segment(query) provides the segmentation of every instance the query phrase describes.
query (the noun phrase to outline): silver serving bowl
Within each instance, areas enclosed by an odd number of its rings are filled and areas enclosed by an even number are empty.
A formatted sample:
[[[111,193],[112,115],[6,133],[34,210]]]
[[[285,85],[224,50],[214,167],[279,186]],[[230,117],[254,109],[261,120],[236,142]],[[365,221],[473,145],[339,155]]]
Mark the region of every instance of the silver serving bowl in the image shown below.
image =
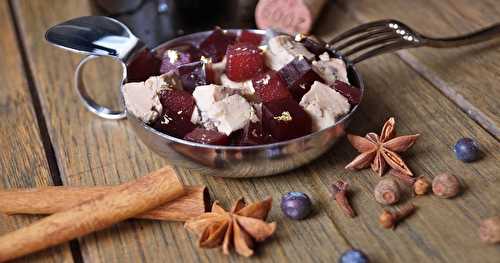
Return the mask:
[[[295,139],[269,144],[253,146],[220,146],[206,145],[180,139],[158,131],[149,126],[125,110],[114,111],[97,104],[87,95],[80,73],[83,69],[85,63],[102,55],[115,57],[123,64],[123,79],[120,89],[126,81],[127,75],[126,67],[135,60],[144,47],[125,26],[115,20],[102,17],[84,17],[69,21],[52,28],[47,33],[47,39],[57,46],[77,52],[92,55],[82,60],[76,71],[75,76],[76,88],[85,106],[91,111],[101,117],[109,119],[118,119],[126,117],[137,135],[143,143],[155,152],[168,160],[171,164],[190,169],[202,174],[235,178],[261,177],[286,172],[310,162],[330,149],[338,139],[342,137],[353,115],[358,110],[358,105],[354,106],[349,113],[332,126],[317,132]],[[113,43],[103,43],[102,36],[93,37],[100,41],[98,46],[93,42],[91,48],[87,47],[83,50],[79,47],[70,46],[67,35],[56,34],[58,29],[66,24],[73,29],[75,24],[82,28],[82,24],[92,29],[97,25],[107,25],[106,29],[114,35]],[[182,44],[190,43],[195,44],[199,43],[212,32],[206,31],[187,35],[168,41],[152,50],[154,54],[162,54],[164,50]],[[352,63],[345,59],[349,81],[364,93],[364,86],[362,78]],[[121,37],[128,48],[122,49],[112,49],[117,43],[117,33]],[[263,30],[252,30],[256,33],[265,34]],[[86,20],[93,18],[102,20],[90,22]],[[227,30],[233,33],[239,33],[239,30]],[[83,21],[78,21],[78,19],[87,19]],[[118,26],[124,31],[120,32]]]

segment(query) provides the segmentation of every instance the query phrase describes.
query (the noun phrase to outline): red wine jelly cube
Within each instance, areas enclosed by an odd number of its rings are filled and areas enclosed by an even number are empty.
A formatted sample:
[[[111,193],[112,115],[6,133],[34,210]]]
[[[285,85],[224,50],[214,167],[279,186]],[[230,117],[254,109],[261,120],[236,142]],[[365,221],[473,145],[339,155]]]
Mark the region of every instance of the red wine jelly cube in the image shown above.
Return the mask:
[[[162,60],[160,69],[160,73],[166,73],[172,70],[175,70],[178,66],[189,63],[200,59],[201,54],[199,50],[191,45],[187,44],[168,49],[164,52]]]
[[[163,107],[163,112],[166,112],[170,114],[176,114],[190,119],[194,109],[195,105],[195,101],[193,96],[189,93],[185,91],[179,90],[172,90],[166,89],[168,90],[162,90],[160,94],[160,101]]]
[[[292,97],[287,87],[287,84],[277,72],[272,70],[265,73],[259,75],[252,79],[252,83],[256,93],[261,102],[269,102],[282,99],[288,98]]]
[[[218,62],[222,60],[226,52],[226,50],[229,45],[234,43],[236,39],[236,35],[231,33],[225,32],[219,28],[215,28],[212,32],[200,45],[199,47],[203,55],[212,59],[212,62]]]
[[[291,98],[265,103],[263,103],[262,118],[264,129],[269,131],[271,133],[272,137],[280,141],[296,138],[309,134],[311,131],[312,124],[310,116],[304,111],[296,101]]]
[[[191,93],[192,93],[197,86],[210,84],[207,79],[206,69],[206,65],[200,61],[195,62],[182,65],[177,68],[181,81],[183,85],[183,89]]]
[[[189,118],[185,118],[185,116],[175,114],[163,113],[152,125],[155,129],[166,134],[179,138],[183,138],[187,134],[195,129],[196,125],[191,122]]]
[[[254,33],[250,31],[246,30],[243,30],[240,35],[238,39],[238,42],[243,43],[248,43],[252,44],[257,47],[260,45],[263,39],[263,35]]]
[[[160,75],[159,72],[161,61],[159,58],[155,57],[153,53],[149,49],[145,49],[135,56],[131,62],[127,67],[127,76],[128,82],[139,82],[147,80],[149,77],[154,76]]]
[[[238,145],[247,146],[266,144],[269,138],[269,134],[264,131],[263,127],[262,122],[249,122],[251,123],[247,124],[241,132],[241,135],[237,143]]]
[[[187,140],[203,144],[216,145],[228,145],[229,141],[229,137],[227,135],[220,133],[216,131],[203,129],[204,128],[197,128],[185,135],[184,139]]]
[[[249,79],[255,76],[263,71],[264,67],[264,57],[260,49],[251,44],[245,43],[239,43],[234,45],[230,45],[227,49],[226,56],[227,61],[226,66],[226,74],[231,81],[241,82]]]
[[[278,72],[288,85],[288,88],[296,100],[300,101],[303,95],[309,91],[312,84],[316,81],[322,81],[320,77],[314,72],[309,62],[305,58],[297,57],[282,68]]]
[[[359,104],[359,103],[361,99],[361,90],[346,83],[338,80],[337,79],[334,83],[333,88],[342,95],[347,98],[350,104],[353,105]]]
[[[160,101],[163,107],[163,112],[159,119],[154,122],[153,127],[160,131],[179,138],[183,138],[188,133],[195,129],[196,125],[191,122],[191,118],[195,105],[195,101],[191,94],[187,92],[179,90],[163,90],[160,94]]]

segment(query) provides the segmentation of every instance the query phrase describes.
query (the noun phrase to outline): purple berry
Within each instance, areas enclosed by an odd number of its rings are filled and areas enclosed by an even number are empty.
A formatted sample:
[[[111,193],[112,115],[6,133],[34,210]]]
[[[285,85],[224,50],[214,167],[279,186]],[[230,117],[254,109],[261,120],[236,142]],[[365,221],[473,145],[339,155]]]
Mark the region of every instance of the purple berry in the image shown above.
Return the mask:
[[[338,263],[369,263],[369,259],[367,257],[362,251],[355,249],[350,249],[343,253],[339,259]]]
[[[454,147],[454,151],[457,159],[458,159],[464,162],[470,162],[474,161],[478,159],[480,155],[480,152],[478,143],[474,140],[470,138],[463,138],[458,140]]]
[[[309,197],[305,193],[299,192],[289,192],[283,196],[281,202],[281,208],[284,214],[290,218],[296,220],[303,219],[309,215],[312,210],[312,203]]]

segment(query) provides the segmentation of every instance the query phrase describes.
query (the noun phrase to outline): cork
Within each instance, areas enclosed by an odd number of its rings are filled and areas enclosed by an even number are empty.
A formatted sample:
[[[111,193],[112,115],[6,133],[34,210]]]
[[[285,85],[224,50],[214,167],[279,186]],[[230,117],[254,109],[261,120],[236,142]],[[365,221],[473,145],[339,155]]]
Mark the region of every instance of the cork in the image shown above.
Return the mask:
[[[322,9],[326,2],[326,0],[260,0],[257,5],[255,13],[255,16],[257,27],[261,29],[266,29],[270,28],[291,34],[301,33],[306,34],[310,32],[315,21],[318,17]]]

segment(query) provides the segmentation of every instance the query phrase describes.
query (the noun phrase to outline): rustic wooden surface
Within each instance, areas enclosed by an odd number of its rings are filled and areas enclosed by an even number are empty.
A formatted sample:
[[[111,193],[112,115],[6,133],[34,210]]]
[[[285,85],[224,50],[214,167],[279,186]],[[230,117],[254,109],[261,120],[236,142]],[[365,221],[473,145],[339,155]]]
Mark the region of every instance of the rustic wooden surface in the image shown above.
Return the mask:
[[[0,39],[0,46],[2,61],[0,68],[0,80],[1,85],[0,107],[0,188],[11,188],[44,186],[57,184],[58,179],[51,176],[50,166],[42,140],[49,138],[42,138],[45,134],[40,132],[33,102],[27,77],[24,72],[24,66],[20,51],[20,47],[15,44],[17,42],[14,24],[9,9],[8,1],[0,1],[0,27],[3,33]],[[72,258],[69,245],[65,244],[56,248],[34,254],[19,261],[23,262],[35,261],[40,262],[71,262]],[[6,233],[26,225],[38,219],[38,217],[25,216],[11,217],[0,214],[0,233]]]
[[[453,101],[472,118],[483,126],[491,133],[500,139],[500,89],[493,80],[498,79],[498,72],[500,53],[500,41],[492,41],[470,47],[466,47],[451,49],[438,49],[424,48],[398,52],[401,59]],[[490,25],[499,22],[500,6],[497,1],[493,0],[470,1],[466,0],[448,0],[434,1],[418,0],[414,1],[392,0],[382,3],[376,0],[353,0],[351,1],[338,1],[341,9],[351,15],[357,23],[389,18],[394,18],[414,27],[417,31],[432,37],[440,37],[453,36],[471,32]]]
[[[388,116],[396,116],[398,133],[422,133],[419,141],[405,156],[408,164],[416,174],[431,177],[441,172],[451,172],[458,176],[467,188],[462,195],[451,200],[443,200],[430,196],[413,199],[419,211],[392,232],[378,227],[377,218],[383,207],[374,201],[371,191],[379,179],[369,169],[356,173],[342,169],[356,154],[347,141],[342,139],[330,152],[311,164],[286,174],[265,178],[238,180],[204,177],[182,169],[182,181],[191,184],[206,184],[215,198],[227,206],[240,195],[252,201],[271,195],[274,199],[270,220],[278,222],[277,235],[257,248],[256,261],[334,262],[344,250],[354,247],[364,250],[374,262],[496,262],[500,256],[500,246],[487,246],[479,242],[477,231],[480,219],[500,213],[500,190],[499,173],[500,150],[497,132],[499,125],[499,89],[496,85],[500,69],[496,66],[499,55],[497,41],[484,45],[447,51],[426,49],[406,51],[373,59],[359,66],[367,84],[365,98],[351,128],[352,132],[360,134],[379,129]],[[6,1],[0,3],[0,27],[8,34],[0,39],[0,48],[4,63],[0,68],[0,79],[3,83],[0,110],[1,121],[0,187],[25,187],[54,184],[54,180],[67,185],[108,185],[126,181],[161,167],[166,161],[153,154],[139,141],[125,121],[108,121],[97,118],[82,107],[72,88],[73,72],[81,57],[50,46],[43,39],[43,34],[49,26],[71,18],[96,13],[87,1],[41,0],[10,1],[11,13]],[[67,244],[22,260],[49,261],[122,262],[206,261],[221,261],[226,259],[219,250],[201,250],[196,247],[196,238],[185,231],[180,223],[131,220],[78,240],[78,247],[70,252]],[[493,1],[440,1],[432,4],[427,1],[412,1],[411,7],[405,7],[410,1],[379,1],[339,1],[329,5],[317,25],[316,33],[326,39],[356,24],[380,18],[395,17],[430,35],[450,33],[456,34],[495,22],[499,10]],[[315,213],[309,219],[298,222],[285,219],[279,210],[279,197],[291,189],[311,194],[315,204]],[[116,105],[116,86],[108,77],[117,75],[117,67],[103,60],[90,70],[86,80],[94,85],[92,92],[104,102]],[[359,216],[354,219],[346,218],[328,195],[328,185],[339,178],[349,181],[353,188],[353,205]],[[483,147],[484,157],[479,162],[464,164],[454,158],[451,148],[457,139],[466,136],[475,137]],[[0,232],[4,233],[29,222],[33,217],[1,216]],[[18,24],[20,39],[15,38],[13,24]],[[233,255],[227,258],[232,262],[244,259]],[[26,56],[27,68],[23,69],[22,56]]]

